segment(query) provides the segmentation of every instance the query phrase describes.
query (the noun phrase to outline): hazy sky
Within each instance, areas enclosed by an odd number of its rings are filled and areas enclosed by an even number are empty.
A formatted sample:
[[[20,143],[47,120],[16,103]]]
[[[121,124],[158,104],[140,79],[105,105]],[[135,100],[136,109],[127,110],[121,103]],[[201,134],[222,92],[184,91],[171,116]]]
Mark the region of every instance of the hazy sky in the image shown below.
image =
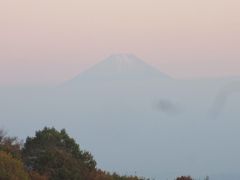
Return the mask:
[[[213,76],[240,75],[240,0],[235,0],[1,0],[0,5],[0,84],[57,83],[72,77],[111,54],[128,52],[137,55],[149,63],[154,65],[164,72],[174,77],[185,78]]]

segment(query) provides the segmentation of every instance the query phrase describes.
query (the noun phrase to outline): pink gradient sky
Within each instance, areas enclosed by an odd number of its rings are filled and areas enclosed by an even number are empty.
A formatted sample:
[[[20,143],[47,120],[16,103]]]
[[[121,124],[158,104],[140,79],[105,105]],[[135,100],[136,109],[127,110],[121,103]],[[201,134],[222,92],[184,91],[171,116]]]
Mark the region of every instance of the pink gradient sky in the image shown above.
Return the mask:
[[[240,0],[234,0],[111,0],[38,0],[5,0],[0,2],[0,84],[58,83],[71,78],[82,71],[113,53],[132,53],[140,57],[147,62],[157,67],[162,71],[174,77],[181,78],[231,76],[240,75]]]

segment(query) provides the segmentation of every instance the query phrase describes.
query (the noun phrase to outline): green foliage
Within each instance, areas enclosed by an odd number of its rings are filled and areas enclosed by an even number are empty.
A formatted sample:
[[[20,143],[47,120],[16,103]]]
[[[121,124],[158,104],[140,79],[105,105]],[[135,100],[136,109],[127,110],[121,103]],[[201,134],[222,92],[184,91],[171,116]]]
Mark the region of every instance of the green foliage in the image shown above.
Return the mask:
[[[3,151],[0,151],[0,179],[3,180],[28,180],[29,178],[27,173],[24,168],[23,163],[19,160],[16,159],[12,157],[12,155],[7,153]]]
[[[69,137],[65,130],[61,130],[60,132],[53,128],[44,128],[43,130],[37,131],[35,137],[28,137],[25,144],[23,150],[23,157],[24,161],[28,168],[36,171],[42,174],[48,175],[50,179],[56,180],[61,179],[76,180],[87,179],[88,175],[93,171],[95,171],[96,163],[92,156],[89,152],[85,152],[81,151],[78,144],[76,144],[75,140]]]

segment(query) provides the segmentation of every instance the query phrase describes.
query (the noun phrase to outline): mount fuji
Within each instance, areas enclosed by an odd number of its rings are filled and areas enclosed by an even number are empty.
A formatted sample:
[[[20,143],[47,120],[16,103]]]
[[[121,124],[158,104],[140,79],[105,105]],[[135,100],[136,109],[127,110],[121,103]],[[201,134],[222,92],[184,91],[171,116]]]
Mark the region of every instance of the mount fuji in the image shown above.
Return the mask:
[[[77,76],[68,82],[66,83],[69,84],[77,84],[84,80],[87,81],[91,82],[102,81],[132,81],[155,80],[153,79],[164,80],[171,79],[169,76],[162,73],[157,69],[147,64],[142,60],[134,55],[130,54],[114,54],[97,64],[92,67],[86,71]]]

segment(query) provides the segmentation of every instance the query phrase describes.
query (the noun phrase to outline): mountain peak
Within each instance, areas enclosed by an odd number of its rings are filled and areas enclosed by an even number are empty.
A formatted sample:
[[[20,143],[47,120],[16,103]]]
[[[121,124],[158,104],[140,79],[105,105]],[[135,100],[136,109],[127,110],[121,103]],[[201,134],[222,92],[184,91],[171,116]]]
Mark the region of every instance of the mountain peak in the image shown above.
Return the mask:
[[[132,54],[114,54],[97,64],[92,67],[86,71],[82,73],[73,79],[72,82],[75,82],[81,79],[84,79],[88,81],[98,81],[105,80],[109,81],[121,80],[125,81],[130,80],[141,80],[162,79],[169,79],[170,77],[162,73],[157,69],[146,63],[142,60],[136,56]]]
[[[124,63],[128,64],[135,63],[139,61],[143,61],[141,60],[136,56],[132,54],[113,54],[106,59],[107,60],[120,62],[118,63]]]
[[[148,65],[141,60],[141,59],[136,56],[132,54],[113,54],[100,63],[100,64],[105,66],[105,69],[107,66],[113,70],[118,72],[121,71],[127,71],[138,70],[142,70],[148,66]]]

